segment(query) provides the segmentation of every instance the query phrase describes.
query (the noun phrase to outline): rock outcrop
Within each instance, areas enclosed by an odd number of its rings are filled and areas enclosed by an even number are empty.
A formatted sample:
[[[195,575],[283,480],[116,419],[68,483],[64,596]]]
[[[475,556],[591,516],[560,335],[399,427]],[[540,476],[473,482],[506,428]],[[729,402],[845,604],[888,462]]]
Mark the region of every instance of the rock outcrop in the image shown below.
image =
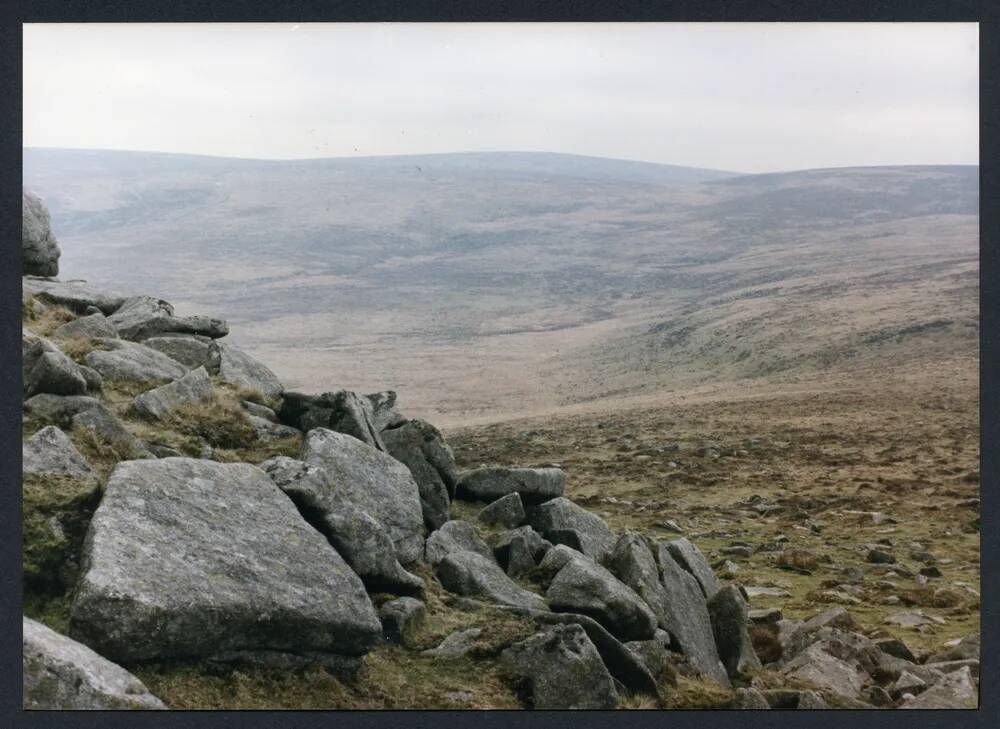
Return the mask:
[[[455,495],[456,471],[453,453],[438,429],[423,420],[410,420],[389,429],[381,429],[381,438],[388,453],[407,466],[418,485],[425,523],[430,531],[437,529],[449,519],[450,498]],[[393,422],[391,417],[386,415],[385,400],[377,400],[381,407],[382,421]],[[376,430],[381,421],[374,416],[372,421]],[[377,396],[368,396],[369,400]]]
[[[59,272],[59,260],[61,253],[58,243],[52,232],[49,212],[42,200],[32,192],[22,190],[22,270],[24,275],[51,277],[57,276]]]

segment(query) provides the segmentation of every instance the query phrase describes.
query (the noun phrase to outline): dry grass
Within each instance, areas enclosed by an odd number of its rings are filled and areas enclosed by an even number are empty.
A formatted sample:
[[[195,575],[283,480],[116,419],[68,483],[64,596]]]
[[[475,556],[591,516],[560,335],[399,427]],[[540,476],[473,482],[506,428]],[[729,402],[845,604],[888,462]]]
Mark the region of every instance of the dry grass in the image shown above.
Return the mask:
[[[782,655],[782,648],[775,631],[764,626],[751,624],[749,628],[749,635],[754,649],[761,662],[765,664],[779,661]]]
[[[253,446],[257,441],[257,434],[243,407],[229,395],[216,390],[208,400],[204,402],[183,405],[172,412],[166,420],[167,425],[180,433],[204,439],[210,446],[226,449],[239,449]]]
[[[49,337],[60,326],[78,318],[74,312],[65,306],[53,304],[45,304],[42,311],[34,302],[28,307],[28,317],[25,317],[25,305],[22,299],[22,321],[25,327],[35,334],[42,337]]]
[[[107,348],[100,342],[90,338],[81,337],[81,338],[59,339],[58,345],[62,352],[75,362],[82,364],[85,357],[91,352]]]
[[[669,709],[722,709],[727,708],[732,704],[733,696],[731,691],[710,680],[690,677],[678,677],[678,687],[667,694],[661,703],[662,708]]]
[[[780,552],[774,563],[780,567],[788,567],[798,569],[815,570],[819,563],[818,557],[814,553],[799,549],[791,549]]]
[[[116,464],[122,461],[137,459],[140,455],[138,450],[130,444],[109,441],[101,438],[92,430],[84,427],[74,427],[69,434],[74,444],[103,481],[110,473]]]

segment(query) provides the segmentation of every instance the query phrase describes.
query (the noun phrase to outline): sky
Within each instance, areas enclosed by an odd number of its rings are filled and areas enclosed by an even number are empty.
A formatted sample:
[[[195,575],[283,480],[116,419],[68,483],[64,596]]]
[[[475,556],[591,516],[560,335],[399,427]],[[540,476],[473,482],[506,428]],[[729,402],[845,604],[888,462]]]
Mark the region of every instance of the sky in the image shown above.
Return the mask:
[[[24,146],[123,149],[272,159],[504,150],[561,152],[749,172],[863,165],[978,163],[978,29],[976,24],[398,24],[29,24],[24,26]]]

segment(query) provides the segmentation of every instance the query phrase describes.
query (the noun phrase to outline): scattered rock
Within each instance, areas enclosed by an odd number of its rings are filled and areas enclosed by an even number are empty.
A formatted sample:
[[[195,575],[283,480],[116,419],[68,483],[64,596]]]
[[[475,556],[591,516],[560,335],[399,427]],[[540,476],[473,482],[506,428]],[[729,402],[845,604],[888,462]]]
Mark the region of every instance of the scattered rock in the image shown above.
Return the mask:
[[[783,619],[782,609],[775,607],[770,608],[754,609],[748,610],[748,618],[751,623],[764,625],[775,624]]]
[[[916,663],[917,659],[905,643],[897,638],[892,637],[875,641],[875,645],[883,652],[894,657],[914,663]]]
[[[150,383],[169,382],[181,377],[187,372],[184,366],[162,353],[138,343],[116,339],[97,340],[103,348],[89,352],[84,358],[85,364],[98,372],[106,380],[114,382],[129,382]]]
[[[351,501],[343,489],[337,488],[323,469],[286,457],[277,457],[261,463],[260,467],[284,493],[289,496],[306,520],[322,534],[360,577],[369,590],[403,594],[418,593],[424,588],[423,580],[405,570],[397,559],[395,546],[383,527],[375,518]]]
[[[509,572],[510,558],[512,547],[516,541],[519,546],[517,550],[526,549],[532,560],[533,565],[541,561],[553,545],[542,537],[531,527],[526,525],[506,532],[500,536],[493,549],[494,556],[500,565]]]
[[[465,656],[473,649],[482,632],[482,628],[471,628],[450,634],[435,648],[422,651],[422,655],[443,659],[453,659]]]
[[[525,512],[519,493],[512,493],[495,501],[480,511],[477,517],[479,521],[489,525],[499,524],[508,528],[518,527],[525,520]]]
[[[578,624],[554,627],[513,645],[502,652],[500,660],[501,670],[524,685],[529,695],[529,705],[535,709],[611,709],[617,706],[619,698],[612,679],[598,652],[583,629]]]
[[[332,485],[344,492],[346,499],[375,518],[384,528],[395,545],[397,559],[404,565],[414,562],[423,554],[423,518],[417,485],[406,467],[390,456],[350,436],[322,428],[316,428],[306,434],[301,460],[323,469]]]
[[[491,467],[467,471],[459,475],[456,490],[457,495],[472,500],[491,502],[513,493],[519,494],[524,503],[534,505],[563,496],[565,485],[565,473],[559,468],[511,468]]]
[[[422,624],[425,618],[426,610],[424,603],[412,597],[401,597],[384,603],[378,612],[382,624],[383,638],[387,641],[401,644],[405,644],[412,632]]]
[[[529,507],[527,517],[529,525],[554,544],[565,544],[581,552],[595,561],[599,561],[611,551],[615,543],[615,537],[604,520],[564,497],[558,497],[539,505]]]
[[[56,426],[45,426],[22,444],[22,470],[24,474],[65,476],[80,479],[90,479],[95,477],[95,473],[67,435]]]
[[[464,520],[452,520],[447,522],[439,529],[429,535],[425,545],[425,559],[428,564],[435,566],[450,554],[462,551],[470,551],[492,560],[493,554],[488,545],[483,541],[474,525]]]
[[[493,559],[478,553],[469,551],[456,551],[448,554],[435,566],[435,573],[445,590],[461,595],[481,598],[496,604],[544,610],[546,606],[541,597],[519,586],[510,579]]]
[[[780,588],[761,586],[745,586],[743,589],[749,598],[764,596],[767,597],[790,597],[791,593],[784,589]]]
[[[929,688],[918,696],[908,699],[901,704],[899,708],[906,709],[973,709],[978,708],[978,693],[970,671],[968,667],[964,667],[959,670],[948,674],[935,685]]]
[[[866,558],[869,563],[878,564],[894,564],[896,561],[895,556],[885,550],[873,549],[868,551]]]
[[[210,398],[213,390],[211,380],[204,367],[198,367],[174,381],[140,394],[133,401],[131,407],[138,414],[149,419],[164,420],[182,406],[203,402]]]
[[[71,608],[71,634],[113,660],[126,662],[186,657],[247,657],[257,653],[363,655],[381,640],[381,625],[361,581],[324,538],[303,520],[291,502],[261,470],[246,464],[226,464],[182,458],[120,462],[108,480],[102,500],[89,526],[80,578]]]
[[[163,703],[149,692],[139,679],[118,665],[107,660],[89,648],[29,618],[23,617],[22,629],[23,708],[30,710],[79,710],[166,709]]]
[[[806,682],[850,698],[860,698],[865,682],[861,671],[854,665],[829,654],[817,643],[807,648],[784,666],[783,673],[792,678]]]

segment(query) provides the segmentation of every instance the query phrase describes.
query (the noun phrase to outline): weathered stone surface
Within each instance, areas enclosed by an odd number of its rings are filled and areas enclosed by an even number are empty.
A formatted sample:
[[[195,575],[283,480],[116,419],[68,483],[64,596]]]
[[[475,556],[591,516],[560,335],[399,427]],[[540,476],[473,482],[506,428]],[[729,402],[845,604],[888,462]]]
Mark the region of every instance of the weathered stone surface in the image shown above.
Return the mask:
[[[518,527],[525,520],[525,511],[519,494],[512,493],[495,501],[480,511],[477,517],[479,521],[489,525],[498,524],[510,528]]]
[[[94,407],[74,415],[71,420],[71,427],[89,431],[100,441],[140,451],[144,450],[137,439],[133,437],[118,418],[101,403]]]
[[[405,644],[414,630],[420,626],[425,619],[426,611],[424,603],[412,597],[401,597],[384,603],[378,612],[382,624],[383,638],[387,641],[401,644]]]
[[[425,523],[430,530],[437,529],[449,519],[450,497],[454,494],[455,482],[455,468],[453,454],[440,432],[433,426],[421,420],[410,420],[397,427],[381,431],[381,438],[388,453],[408,467],[419,488]]]
[[[670,661],[667,648],[659,641],[655,639],[632,641],[625,643],[625,647],[633,653],[643,664],[653,677],[658,677],[669,668]]]
[[[902,703],[899,708],[908,709],[973,709],[978,708],[979,702],[978,693],[969,668],[965,667],[946,675],[940,681],[917,696]]]
[[[565,625],[552,628],[513,645],[502,652],[500,660],[501,670],[516,680],[526,684],[530,695],[531,707],[537,709],[611,709],[617,707],[618,697],[613,681],[598,652],[583,629],[577,625]]]
[[[132,409],[141,416],[156,420],[162,420],[168,417],[179,408],[208,400],[212,394],[212,382],[204,367],[198,367],[176,380],[138,395],[132,402]]]
[[[425,546],[425,559],[428,564],[435,566],[451,553],[463,551],[472,551],[490,560],[494,559],[492,552],[480,536],[474,525],[464,520],[452,520],[447,522],[439,529],[428,535]]]
[[[513,577],[525,575],[532,571],[536,564],[529,541],[523,536],[517,536],[510,543],[507,552],[507,562],[504,568],[508,575]]]
[[[464,472],[459,475],[456,492],[459,496],[467,499],[491,502],[509,494],[518,493],[525,504],[537,504],[563,496],[565,485],[565,473],[559,468],[517,468],[487,467]]]
[[[248,413],[266,420],[273,423],[279,422],[275,411],[268,407],[248,400],[243,400],[241,403]]]
[[[189,369],[204,367],[208,373],[215,374],[219,372],[221,353],[219,344],[214,340],[202,336],[182,335],[151,337],[143,340],[143,344],[164,354]]]
[[[692,574],[696,579],[706,599],[710,598],[720,589],[720,584],[707,560],[699,549],[686,538],[680,538],[667,543],[670,553],[681,567]]]
[[[228,325],[224,321],[200,316],[184,317],[175,317],[173,308],[168,302],[148,296],[128,297],[107,320],[118,332],[120,337],[135,341],[139,341],[166,333],[172,332],[206,336],[212,338],[219,338],[228,334]]]
[[[979,635],[972,635],[961,638],[957,644],[949,646],[944,650],[927,657],[927,663],[972,659],[980,659],[981,640]]]
[[[39,394],[30,398],[23,403],[24,412],[39,420],[56,425],[62,428],[70,427],[73,416],[84,411],[103,406],[98,399],[88,396],[62,396],[51,394]]]
[[[454,632],[445,637],[441,643],[435,648],[422,651],[422,655],[443,659],[453,659],[467,655],[474,647],[482,632],[482,628],[471,628]]]
[[[615,537],[603,519],[581,507],[564,497],[559,497],[527,509],[528,524],[554,544],[566,544],[570,536],[575,543],[566,545],[576,549],[597,562],[603,559],[612,549],[615,543]]]
[[[244,352],[228,344],[219,344],[220,355],[218,371],[219,376],[222,381],[235,386],[258,392],[270,400],[275,400],[281,397],[284,389],[279,379],[268,367]]]
[[[521,587],[512,581],[492,558],[472,551],[456,551],[448,554],[435,566],[435,573],[445,590],[461,595],[480,598],[496,604],[545,610],[545,603],[540,596]]]
[[[259,466],[284,493],[290,497],[305,519],[326,537],[348,564],[361,578],[369,590],[408,594],[420,592],[425,586],[422,579],[406,571],[399,563],[393,542],[378,521],[350,500],[346,491],[330,480],[324,469],[293,459],[281,456],[266,461]]]
[[[24,394],[28,397],[42,393],[70,396],[75,395],[85,395],[88,391],[88,381],[78,365],[57,349],[42,340],[34,345],[32,351],[23,362],[29,366],[24,375]]]
[[[379,432],[402,425],[406,420],[397,409],[397,393],[393,391],[384,391],[368,394],[364,396],[371,403],[372,422],[375,429]]]
[[[66,434],[56,426],[46,426],[22,444],[22,470],[24,474],[68,476],[74,478],[87,479],[95,477],[94,472]]]
[[[269,443],[286,439],[299,437],[303,434],[294,428],[280,424],[259,416],[248,413],[247,417],[255,431],[257,439],[263,443]]]
[[[743,710],[763,710],[771,708],[763,694],[758,690],[754,688],[738,688],[735,692],[735,696],[732,708]]]
[[[693,667],[703,675],[716,681],[725,686],[729,686],[728,676],[719,658],[707,605],[699,584],[691,574],[679,566],[672,556],[666,543],[660,542],[656,554],[661,580],[666,596],[658,614],[660,624],[675,639]]]
[[[322,536],[304,521],[291,502],[261,470],[246,464],[226,464],[183,458],[120,462],[108,480],[103,498],[91,522],[84,548],[84,558],[71,612],[71,634],[115,661],[222,656],[228,653],[328,653],[352,656],[364,654],[380,641],[381,626],[361,581]]]
[[[118,338],[118,333],[102,313],[94,313],[66,323],[57,328],[52,334],[52,338],[57,340],[78,339]]]
[[[22,273],[26,275],[47,276],[57,276],[59,271],[59,260],[61,253],[58,243],[52,232],[49,212],[43,201],[36,194],[22,189]]]
[[[592,617],[607,628],[613,635],[623,640],[642,640],[652,638],[657,622],[653,612],[633,590],[618,580],[610,571],[587,559],[578,559],[567,562],[554,578],[546,593],[551,608],[555,611],[580,613]]]
[[[138,343],[116,339],[100,339],[102,348],[88,353],[84,359],[85,364],[100,373],[105,380],[116,382],[124,381],[146,383],[169,382],[183,376],[187,371],[183,365],[157,351]]]
[[[812,644],[784,666],[783,672],[790,677],[810,683],[816,686],[850,698],[860,698],[865,684],[865,677],[856,664],[838,658],[827,653],[820,644]]]
[[[533,529],[526,525],[505,532],[494,545],[493,554],[500,565],[507,571],[510,560],[510,554],[511,546],[515,541],[527,548],[532,560],[533,565],[538,563],[553,546]]]
[[[343,491],[348,500],[373,517],[383,526],[395,546],[397,558],[404,566],[416,560],[423,554],[423,519],[418,488],[407,468],[392,457],[348,435],[317,427],[307,433],[302,450],[302,460],[325,470],[332,485]]]
[[[563,568],[567,564],[572,561],[588,559],[577,550],[562,544],[555,545],[548,550],[538,565],[538,572],[548,586],[552,580]]]
[[[93,313],[87,309],[94,307],[106,315],[114,313],[124,302],[125,298],[117,294],[92,287],[82,280],[59,281],[28,276],[22,279],[22,289],[41,301],[65,306],[79,314]]]
[[[31,710],[89,710],[162,709],[166,708],[160,700],[151,694],[139,679],[121,667],[105,659],[89,648],[29,618],[23,617],[22,629],[23,708]]]
[[[747,626],[748,622],[748,607],[737,587],[730,585],[718,590],[707,602],[718,654],[731,679],[761,668],[761,663],[757,656],[751,643]]]

